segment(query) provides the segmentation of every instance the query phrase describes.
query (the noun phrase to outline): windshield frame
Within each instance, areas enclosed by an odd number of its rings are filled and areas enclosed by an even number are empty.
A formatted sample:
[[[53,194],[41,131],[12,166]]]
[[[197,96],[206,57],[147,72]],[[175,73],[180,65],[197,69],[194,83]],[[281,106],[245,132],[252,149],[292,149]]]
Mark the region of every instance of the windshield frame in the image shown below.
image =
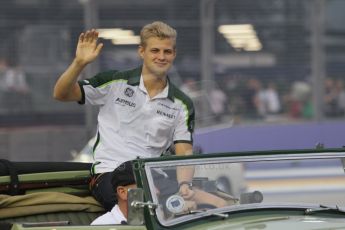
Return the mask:
[[[199,156],[190,156],[185,158],[177,157],[169,157],[158,160],[159,159],[145,159],[144,167],[151,199],[153,203],[159,203],[158,198],[155,193],[155,189],[153,177],[151,170],[155,168],[183,166],[195,166],[203,164],[237,163],[265,161],[293,160],[306,159],[340,159],[344,163],[345,156],[345,152],[341,151],[320,151],[314,150],[314,152],[310,151],[306,152],[285,151],[285,154],[277,154],[268,151],[265,155],[263,152],[251,153],[246,155],[244,152],[242,156],[235,154],[221,154],[217,156],[211,154]],[[162,211],[159,209],[155,209],[154,213],[157,220],[160,224],[166,227],[170,227],[184,222],[209,216],[213,214],[227,212],[232,213],[246,210],[273,209],[281,208],[290,209],[302,209],[319,207],[320,204],[310,205],[311,204],[291,203],[277,203],[275,204],[238,204],[221,208],[215,208],[199,213],[188,214],[169,220],[164,219]]]

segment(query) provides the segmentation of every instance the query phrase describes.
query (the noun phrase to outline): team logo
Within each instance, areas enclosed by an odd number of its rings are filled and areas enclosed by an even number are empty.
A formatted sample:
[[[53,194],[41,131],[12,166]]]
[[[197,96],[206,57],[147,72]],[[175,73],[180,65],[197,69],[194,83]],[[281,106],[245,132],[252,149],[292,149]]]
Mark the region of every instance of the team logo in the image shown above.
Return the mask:
[[[132,97],[134,93],[134,90],[130,88],[126,88],[124,92],[125,95],[129,97]]]

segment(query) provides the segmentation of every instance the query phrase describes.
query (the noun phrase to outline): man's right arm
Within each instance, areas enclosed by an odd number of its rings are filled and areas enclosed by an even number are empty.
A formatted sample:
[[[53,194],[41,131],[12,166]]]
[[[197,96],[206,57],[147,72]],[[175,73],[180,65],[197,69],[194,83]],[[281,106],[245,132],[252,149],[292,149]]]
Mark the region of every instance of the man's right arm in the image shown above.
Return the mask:
[[[81,34],[79,37],[78,43],[76,51],[76,56],[70,66],[66,70],[59,78],[56,83],[54,89],[53,97],[57,100],[64,101],[80,101],[82,96],[80,88],[77,82],[78,77],[87,64],[95,60],[98,56],[103,46],[102,43],[97,44],[98,36],[98,32],[93,29]]]

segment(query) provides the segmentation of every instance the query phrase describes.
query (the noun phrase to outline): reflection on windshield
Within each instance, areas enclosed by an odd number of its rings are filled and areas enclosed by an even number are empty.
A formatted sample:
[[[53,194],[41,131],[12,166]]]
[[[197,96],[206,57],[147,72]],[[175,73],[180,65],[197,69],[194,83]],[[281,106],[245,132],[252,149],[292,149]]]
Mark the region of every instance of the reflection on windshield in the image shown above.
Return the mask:
[[[194,192],[194,196],[186,200],[180,196],[176,174],[177,167],[182,167],[187,165],[167,164],[164,167],[164,162],[158,166],[150,167],[147,169],[151,192],[154,202],[160,204],[156,210],[158,219],[166,225],[169,223],[176,223],[176,220],[187,220],[194,217],[197,213],[221,210],[235,210],[242,207],[250,208],[252,204],[273,204],[284,203],[299,204],[303,203],[308,204],[317,204],[345,206],[345,201],[343,197],[345,186],[344,170],[340,159],[322,159],[265,161],[258,162],[216,163],[207,163],[206,159],[197,163],[189,163],[189,167],[193,166],[195,171],[191,186]]]

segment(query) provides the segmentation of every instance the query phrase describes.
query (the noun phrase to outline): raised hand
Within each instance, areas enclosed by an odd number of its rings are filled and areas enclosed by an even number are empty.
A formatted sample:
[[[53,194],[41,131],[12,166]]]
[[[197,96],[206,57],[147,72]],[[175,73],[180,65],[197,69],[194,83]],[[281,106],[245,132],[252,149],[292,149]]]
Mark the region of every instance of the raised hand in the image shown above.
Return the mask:
[[[84,65],[85,65],[95,60],[98,56],[103,46],[103,44],[101,43],[97,44],[98,38],[98,32],[94,29],[92,29],[80,34],[76,51],[76,60],[79,64]]]

